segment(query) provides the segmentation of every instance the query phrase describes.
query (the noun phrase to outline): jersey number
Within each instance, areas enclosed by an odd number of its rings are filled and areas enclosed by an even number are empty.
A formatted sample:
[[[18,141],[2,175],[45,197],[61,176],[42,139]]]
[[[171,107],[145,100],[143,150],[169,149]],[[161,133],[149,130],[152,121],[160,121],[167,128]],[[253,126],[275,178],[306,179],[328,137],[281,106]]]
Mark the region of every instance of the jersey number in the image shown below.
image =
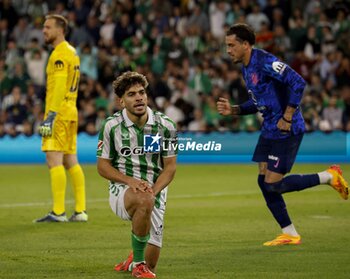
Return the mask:
[[[71,86],[70,87],[70,92],[74,93],[75,92],[77,91],[79,82],[80,70],[80,69],[79,65],[75,65],[74,68],[74,72]]]

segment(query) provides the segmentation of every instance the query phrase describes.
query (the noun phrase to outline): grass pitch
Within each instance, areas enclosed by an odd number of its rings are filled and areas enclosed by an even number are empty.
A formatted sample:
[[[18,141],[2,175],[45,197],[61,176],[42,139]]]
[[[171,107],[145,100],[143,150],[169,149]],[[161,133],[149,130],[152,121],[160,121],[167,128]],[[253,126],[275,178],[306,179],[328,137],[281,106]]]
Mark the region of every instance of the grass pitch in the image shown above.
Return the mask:
[[[349,278],[350,232],[350,201],[343,201],[338,194],[328,186],[321,186],[298,193],[285,194],[285,198],[293,221],[302,237],[303,244],[299,246],[263,247],[262,243],[276,236],[281,231],[268,211],[256,183],[257,166],[252,165],[179,165],[176,177],[169,190],[164,236],[164,243],[157,271],[157,277],[161,279],[184,279],[209,278],[213,279],[242,278]],[[0,278],[77,278],[81,279],[90,278],[132,278],[128,272],[120,274],[113,271],[114,264],[124,259],[130,251],[130,224],[114,216],[108,205],[108,183],[97,175],[95,165],[83,165],[86,177],[89,222],[85,224],[70,223],[64,224],[33,224],[32,220],[42,216],[50,210],[51,197],[47,167],[43,165],[0,165]],[[295,165],[293,172],[308,173],[326,169],[326,165],[305,165]],[[66,209],[68,216],[73,212],[72,191],[68,184]],[[349,180],[350,165],[343,165],[345,176]]]

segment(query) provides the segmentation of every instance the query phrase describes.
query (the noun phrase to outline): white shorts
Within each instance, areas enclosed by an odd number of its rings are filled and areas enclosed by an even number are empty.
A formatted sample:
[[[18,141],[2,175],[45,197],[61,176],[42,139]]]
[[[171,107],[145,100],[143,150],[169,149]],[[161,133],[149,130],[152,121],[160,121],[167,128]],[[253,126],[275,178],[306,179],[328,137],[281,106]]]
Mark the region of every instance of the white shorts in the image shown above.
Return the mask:
[[[130,187],[126,185],[114,183],[115,184],[110,184],[109,189],[110,196],[109,199],[110,206],[113,212],[123,220],[132,220],[125,208],[124,201],[125,192]],[[154,207],[151,216],[151,221],[150,238],[148,243],[152,244],[158,247],[162,247],[163,229],[164,226],[163,223],[165,211],[165,207],[163,206],[159,208]]]

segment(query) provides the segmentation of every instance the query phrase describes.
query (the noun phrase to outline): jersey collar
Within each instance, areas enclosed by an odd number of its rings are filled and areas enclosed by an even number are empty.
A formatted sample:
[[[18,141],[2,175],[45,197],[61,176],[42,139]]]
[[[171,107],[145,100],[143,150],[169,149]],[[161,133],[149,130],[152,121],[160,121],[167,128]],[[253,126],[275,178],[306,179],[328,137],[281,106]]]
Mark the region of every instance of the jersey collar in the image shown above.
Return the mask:
[[[147,113],[148,117],[147,121],[145,125],[154,125],[155,121],[154,120],[154,114],[151,108],[147,106]],[[125,107],[122,111],[122,115],[124,119],[126,126],[126,127],[130,127],[135,124],[130,120],[128,116],[127,115]]]
[[[56,46],[54,49],[56,50],[63,47],[65,45],[67,44],[65,43],[69,43],[68,42],[64,40],[64,41],[61,42],[57,45]]]

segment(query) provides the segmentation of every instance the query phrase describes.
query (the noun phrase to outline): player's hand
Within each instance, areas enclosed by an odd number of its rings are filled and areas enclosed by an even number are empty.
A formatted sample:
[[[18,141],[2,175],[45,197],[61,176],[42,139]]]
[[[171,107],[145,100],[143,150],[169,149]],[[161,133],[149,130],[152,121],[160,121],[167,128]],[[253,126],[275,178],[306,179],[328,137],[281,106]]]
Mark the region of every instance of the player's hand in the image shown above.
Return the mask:
[[[55,112],[49,111],[47,118],[41,123],[39,128],[39,132],[43,137],[47,137],[52,135],[53,125],[55,118],[57,113]]]
[[[231,106],[228,99],[220,97],[218,101],[217,102],[217,109],[219,113],[226,116],[231,115],[238,115],[240,111],[239,106]]]
[[[137,191],[153,193],[152,189],[149,184],[145,181],[143,180],[139,180],[134,178],[130,178],[129,182],[128,180],[128,185],[133,191],[135,194]]]
[[[291,129],[292,121],[284,118],[283,116],[282,118],[280,118],[277,124],[277,128],[283,133],[288,134],[286,133],[290,133]]]

